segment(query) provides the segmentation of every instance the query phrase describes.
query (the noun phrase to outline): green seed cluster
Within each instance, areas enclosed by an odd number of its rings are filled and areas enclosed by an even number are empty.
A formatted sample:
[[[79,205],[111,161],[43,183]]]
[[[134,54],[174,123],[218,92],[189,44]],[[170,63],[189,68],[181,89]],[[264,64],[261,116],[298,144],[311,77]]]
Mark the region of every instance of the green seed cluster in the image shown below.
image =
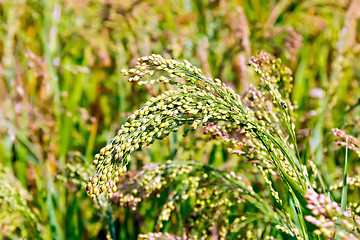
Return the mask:
[[[31,201],[31,196],[27,189],[25,189],[21,183],[13,174],[11,170],[5,167],[0,163],[0,208],[1,214],[0,221],[1,231],[2,235],[7,236],[11,236],[14,238],[23,238],[26,236],[22,230],[24,227],[30,231],[25,234],[30,234],[29,238],[30,237],[35,239],[40,237],[40,234],[37,228],[38,215],[32,209],[29,205],[27,201]]]
[[[251,58],[249,63],[260,77],[261,81],[260,88],[251,87],[244,95],[240,96],[218,79],[212,79],[204,75],[201,70],[186,61],[167,60],[156,54],[138,59],[136,66],[128,70],[122,70],[123,75],[129,76],[129,81],[140,85],[157,83],[174,85],[171,89],[156,97],[151,98],[143,107],[133,113],[121,127],[117,134],[94,158],[93,163],[96,167],[96,174],[88,180],[87,191],[93,199],[105,192],[112,202],[135,210],[144,200],[161,196],[162,201],[167,198],[161,209],[156,230],[160,230],[178,211],[180,202],[185,201],[191,205],[191,210],[184,219],[188,237],[206,239],[213,235],[221,239],[239,236],[266,237],[257,233],[251,222],[253,216],[246,215],[246,206],[256,207],[265,214],[262,222],[268,224],[269,231],[285,234],[292,238],[301,239],[306,235],[303,228],[294,223],[294,217],[284,211],[277,211],[254,192],[252,186],[234,173],[227,174],[196,162],[168,162],[163,164],[147,166],[126,184],[118,184],[120,178],[126,171],[132,153],[151,144],[157,139],[162,139],[183,126],[185,135],[201,126],[205,127],[203,132],[213,138],[218,138],[227,144],[229,152],[239,155],[257,167],[255,171],[261,173],[277,205],[287,208],[289,199],[281,199],[284,189],[289,190],[296,209],[307,208],[312,212],[305,219],[317,227],[316,234],[329,238],[333,236],[336,225],[340,225],[346,231],[337,231],[338,236],[348,239],[358,238],[360,222],[358,214],[358,203],[350,204],[349,211],[343,213],[337,204],[322,194],[315,193],[312,189],[316,187],[320,177],[314,162],[309,160],[305,165],[300,165],[293,120],[291,116],[293,110],[289,98],[292,87],[291,71],[267,53],[260,52],[259,56]],[[359,140],[335,128],[332,133],[337,137],[337,145],[346,145],[357,152],[360,148]],[[283,180],[285,187],[278,192],[274,189],[274,179]],[[359,178],[348,179],[350,188],[360,186]],[[148,234],[149,240],[165,236],[160,233]],[[343,187],[341,183],[331,186],[331,190]],[[232,212],[243,212],[243,216],[234,216]]]
[[[226,143],[231,143],[232,147],[232,149],[234,149],[238,147],[242,144],[242,141],[237,138],[245,133],[244,129],[242,129],[237,125],[233,123],[229,122],[223,123],[225,122],[209,122],[206,126],[204,130],[204,134],[210,135],[212,139],[220,139]],[[231,151],[231,149],[228,150]]]
[[[337,211],[338,207],[311,192],[312,187],[316,187],[317,171],[315,164],[311,161],[304,165],[300,164],[293,121],[291,114],[293,110],[289,100],[289,93],[291,89],[291,71],[283,66],[281,62],[261,52],[258,57],[252,57],[250,64],[260,76],[261,84],[259,89],[252,86],[242,97],[219,80],[206,77],[201,70],[186,61],[167,60],[158,55],[139,58],[134,68],[121,71],[124,75],[129,76],[129,81],[140,85],[157,83],[174,85],[171,89],[147,101],[143,107],[133,113],[121,127],[117,134],[95,157],[93,163],[96,167],[96,174],[88,180],[87,190],[90,196],[95,198],[105,191],[112,201],[135,210],[145,199],[159,197],[167,199],[160,212],[157,230],[163,228],[163,223],[170,221],[176,212],[181,201],[189,200],[193,205],[184,223],[190,229],[196,229],[197,235],[190,235],[195,232],[188,231],[190,237],[206,239],[215,233],[221,240],[231,236],[256,234],[252,225],[240,222],[251,219],[251,216],[230,217],[234,211],[243,212],[249,202],[265,213],[263,222],[268,222],[270,227],[297,239],[303,239],[299,232],[301,228],[293,223],[292,217],[281,211],[275,212],[272,207],[254,192],[251,186],[234,173],[228,174],[194,162],[175,163],[169,162],[159,165],[148,166],[126,184],[117,184],[121,176],[126,172],[130,157],[133,152],[151,144],[157,139],[162,139],[183,126],[185,135],[201,126],[205,127],[204,132],[214,138],[218,138],[227,144],[229,152],[236,154],[253,163],[262,175],[278,205],[286,207],[289,199],[281,199],[282,190],[289,188],[293,199],[297,209],[304,204],[303,194],[307,191],[306,200],[314,216],[307,216],[307,220],[320,228],[317,223],[330,219],[330,226],[335,217],[348,217]],[[274,178],[282,180],[287,187],[277,192],[274,188]],[[346,229],[355,228],[354,222],[342,222]],[[352,185],[357,186],[358,181],[354,180]],[[339,131],[335,133],[341,138]],[[320,206],[314,199],[318,199]]]
[[[140,109],[130,116],[114,138],[103,148],[95,156],[93,163],[97,169],[95,176],[91,177],[87,186],[88,194],[93,198],[98,197],[102,192],[107,192],[109,199],[117,189],[116,183],[125,171],[132,152],[140,149],[144,146],[152,144],[155,139],[162,139],[167,136],[170,132],[177,131],[181,125],[186,125],[185,134],[201,125],[215,121],[244,122],[244,117],[250,119],[252,115],[236,114],[238,112],[246,113],[241,103],[240,98],[236,93],[217,79],[213,80],[205,77],[199,69],[191,65],[188,61],[180,62],[173,60],[164,60],[160,55],[150,55],[152,56],[139,58],[135,68],[121,71],[126,75],[131,75],[128,81],[142,84],[159,82],[172,83],[178,86],[178,90],[170,90],[159,96],[151,99]],[[168,74],[169,77],[160,76],[157,80],[139,81],[142,76],[153,76],[155,71],[162,71]],[[234,108],[234,101],[239,107]]]
[[[266,85],[272,85],[274,89],[279,89],[286,100],[288,99],[293,87],[292,83],[293,81],[292,74],[292,70],[282,64],[281,59],[277,59],[268,53],[264,51],[260,51],[257,56],[251,57],[248,64],[252,66],[255,70],[261,76],[262,80],[266,80],[268,82],[262,82]]]
[[[150,165],[145,167],[142,172],[132,179],[130,181],[127,185],[122,186],[119,190],[120,193],[119,198],[119,205],[124,206],[131,207],[131,209],[135,210],[140,202],[151,197],[164,190],[164,188],[168,187],[176,182],[179,176],[188,175],[195,169],[191,164],[187,165],[183,164],[172,164],[171,162],[167,162],[167,163],[159,165]]]
[[[171,215],[183,200],[192,199],[194,203],[186,221],[188,226],[192,229],[198,229],[201,234],[197,236],[188,235],[196,239],[201,238],[206,238],[211,235],[214,227],[218,227],[218,233],[221,239],[236,233],[233,228],[235,221],[229,221],[228,216],[246,202],[244,196],[255,196],[250,186],[244,183],[241,178],[233,173],[222,176],[216,170],[197,162],[168,162],[164,164],[146,166],[138,175],[131,179],[129,183],[120,187],[118,193],[119,193],[117,202],[122,206],[128,206],[135,210],[140,203],[146,199],[156,197],[163,193],[168,191],[168,200],[162,207],[157,228],[162,229],[163,223],[169,221]]]
[[[117,135],[109,142],[107,146],[101,149],[99,154],[95,155],[93,163],[97,168],[97,174],[89,180],[88,191],[91,196],[95,197],[99,196],[102,192],[108,191],[108,197],[111,198],[116,189],[115,183],[119,181],[119,177],[126,171],[126,166],[130,159],[130,154],[134,151],[141,149],[144,146],[152,144],[155,139],[162,139],[167,136],[170,132],[177,131],[182,124],[187,126],[185,134],[210,121],[229,120],[231,111],[226,105],[221,105],[221,102],[215,100],[206,92],[195,87],[183,85],[178,91],[170,90],[159,96],[148,101],[145,106],[137,111],[127,119],[126,123],[122,126]]]
[[[359,226],[360,224],[360,215],[359,217],[360,211],[360,203],[356,202],[349,202],[349,204],[348,204],[350,209],[356,214],[359,216],[357,220],[358,222],[359,220]]]
[[[272,135],[277,136],[284,137],[286,130],[282,126],[280,120],[282,112],[271,100],[271,96],[266,96],[268,95],[266,91],[257,89],[253,86],[251,86],[248,91],[244,94],[243,99],[244,104],[253,111],[258,123],[263,127],[267,129]],[[250,159],[256,161],[262,165],[265,172],[269,171],[273,172],[274,166],[264,145],[257,139],[250,134],[248,134],[245,139],[243,137],[243,142],[240,146],[246,157]],[[296,175],[291,165],[288,160],[280,150],[279,148],[273,147],[272,149],[277,159],[279,159],[284,168],[288,174],[296,179]]]
[[[162,94],[147,101],[144,106],[129,117],[112,140],[96,154],[93,163],[97,170],[94,176],[90,178],[87,187],[88,193],[93,199],[105,192],[108,198],[112,198],[118,190],[117,182],[127,169],[127,165],[130,161],[131,153],[153,143],[157,139],[162,139],[183,126],[185,135],[201,126],[217,122],[218,129],[213,125],[207,129],[209,133],[217,134],[224,141],[234,145],[234,153],[245,152],[247,157],[258,163],[264,176],[269,173],[275,175],[275,168],[282,175],[292,178],[292,182],[300,185],[301,173],[300,168],[294,164],[293,155],[287,155],[287,152],[292,152],[291,146],[286,144],[285,130],[277,124],[281,118],[286,117],[285,122],[290,123],[289,110],[289,105],[280,105],[283,101],[280,95],[272,85],[268,78],[268,96],[252,87],[247,96],[241,97],[219,80],[206,77],[201,70],[193,66],[187,61],[166,60],[158,55],[139,58],[135,67],[121,72],[129,77],[129,81],[141,84],[167,83],[175,85],[175,90],[169,90]],[[174,210],[177,201],[176,196],[198,197],[201,201],[195,212],[206,222],[208,217],[208,211],[215,211],[225,205],[229,208],[222,194],[213,197],[213,208],[207,204],[208,199],[201,200],[205,190],[200,187],[203,177],[189,176],[181,183],[189,188],[175,194],[175,200],[169,201],[169,205],[164,206],[158,226],[161,227],[161,221],[167,221]],[[157,194],[162,188],[166,188],[174,179],[154,178],[145,176],[143,177],[152,184],[137,185],[131,192],[126,194],[120,191],[119,201],[122,206],[131,206],[134,210],[143,199]],[[274,197],[281,203],[280,197],[271,185],[269,178],[265,178]],[[212,230],[210,225],[201,230],[207,232]],[[234,198],[241,202],[243,198],[232,196]],[[239,140],[239,134],[246,136]],[[223,223],[225,227],[232,223]],[[139,195],[140,191],[147,194]],[[158,71],[161,75],[156,77]],[[174,177],[182,174],[176,173]]]
[[[306,172],[305,170],[303,171],[307,173],[306,176],[310,176],[311,185],[315,190],[318,186],[318,182],[317,181],[319,178],[319,171],[316,165],[313,160],[309,159],[308,159],[307,163],[309,167],[307,169],[305,166]]]
[[[349,188],[353,190],[356,187],[360,187],[360,177],[349,177],[347,180],[347,184],[349,187]],[[343,187],[343,181],[337,184],[333,185],[332,184],[329,188],[329,190],[335,190]]]
[[[183,240],[183,238],[181,237],[175,236],[168,233],[165,233],[158,232],[154,233],[140,234],[139,237],[140,240],[157,240],[161,239],[172,240]]]
[[[267,174],[260,165],[258,167],[260,170],[264,178],[266,183],[269,185],[270,189],[270,191],[272,195],[279,204],[282,205],[282,201],[279,197],[279,193],[276,191],[275,190],[272,185],[273,182],[268,178]]]
[[[292,83],[291,70],[281,64],[281,60],[276,59],[266,52],[260,52],[259,55],[250,59],[249,63],[260,77],[261,83],[261,87],[265,89],[270,96],[272,102],[278,109],[277,115],[278,117],[286,128],[286,131],[282,131],[287,135],[280,133],[276,134],[278,141],[284,144],[279,148],[286,159],[279,162],[275,161],[278,169],[281,169],[282,174],[293,179],[298,182],[304,192],[308,188],[312,187],[305,174],[302,170],[302,167],[299,161],[299,152],[297,148],[295,129],[295,125],[291,115],[294,108],[291,104],[289,98],[289,94],[292,88]],[[276,143],[277,141],[273,141],[271,142]]]
[[[275,170],[276,167],[270,157],[266,148],[263,143],[259,140],[257,136],[252,133],[252,129],[247,129],[247,126],[241,126],[234,124],[230,124],[220,122],[216,124],[210,122],[204,132],[213,136],[213,138],[218,138],[226,142],[231,143],[231,147],[227,149],[229,152],[241,156],[245,156],[246,161],[250,160],[256,165],[260,164],[264,172],[273,174],[271,175],[276,175]],[[286,128],[282,127],[280,120],[282,112],[271,100],[271,96],[264,91],[251,86],[249,90],[243,95],[242,100],[243,104],[249,108],[254,114],[256,123],[258,128],[265,128],[270,134],[284,138]],[[292,177],[296,181],[297,177],[294,169],[279,148],[275,146],[272,146],[272,151],[288,175]]]
[[[296,237],[296,239],[303,240],[303,238],[299,235],[299,231],[297,229],[293,228],[290,229],[286,227],[280,225],[276,225],[275,228],[283,233],[285,233],[287,235],[291,236],[292,238]]]

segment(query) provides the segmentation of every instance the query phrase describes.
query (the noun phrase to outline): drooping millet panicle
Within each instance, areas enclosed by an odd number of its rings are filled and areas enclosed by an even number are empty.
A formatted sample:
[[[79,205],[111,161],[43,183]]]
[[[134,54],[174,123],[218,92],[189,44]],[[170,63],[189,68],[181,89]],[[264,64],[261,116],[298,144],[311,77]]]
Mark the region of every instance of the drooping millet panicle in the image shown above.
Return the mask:
[[[181,126],[185,126],[185,134],[201,125],[205,125],[210,122],[226,122],[241,127],[256,140],[264,146],[271,162],[286,179],[289,184],[296,188],[298,193],[305,192],[305,184],[297,167],[294,155],[289,154],[289,146],[282,143],[283,137],[270,128],[266,122],[256,117],[254,111],[245,104],[240,96],[219,80],[206,77],[200,70],[186,61],[180,62],[172,59],[166,60],[159,55],[150,55],[152,56],[139,58],[136,67],[129,70],[121,71],[126,75],[130,75],[129,82],[136,82],[140,84],[162,82],[176,85],[177,89],[168,91],[146,102],[144,106],[129,117],[113,139],[96,155],[93,162],[97,169],[96,174],[90,178],[87,187],[88,194],[94,198],[107,191],[109,199],[117,189],[116,183],[125,171],[132,152],[152,143],[157,139],[161,139],[167,136],[170,132],[177,131]],[[141,76],[154,76],[156,70],[164,74],[156,79],[140,81]]]
[[[143,108],[131,115],[119,131],[117,136],[104,148],[95,157],[94,164],[98,166],[98,177],[96,176],[91,179],[91,183],[88,188],[94,187],[92,193],[97,196],[104,191],[104,187],[110,189],[109,198],[112,192],[116,191],[115,183],[118,179],[126,170],[126,166],[130,157],[130,153],[141,148],[142,146],[151,144],[156,138],[161,139],[167,136],[170,132],[175,131],[182,125],[188,125],[187,131],[194,130],[200,125],[207,121],[224,120],[229,119],[229,113],[230,109],[226,109],[226,106],[217,105],[216,108],[213,100],[207,98],[204,92],[199,89],[191,87],[183,87],[178,92],[169,91],[158,97],[149,101]],[[115,181],[105,181],[112,178]],[[96,189],[96,185],[102,187]]]
[[[236,101],[234,99],[240,99],[238,95],[218,80],[212,80],[205,77],[200,70],[185,61],[181,63],[174,60],[164,60],[160,55],[151,55],[153,56],[140,58],[136,67],[127,71],[123,71],[124,75],[133,74],[128,80],[134,82],[138,81],[142,75],[152,75],[155,69],[162,70],[169,74],[169,78],[162,76],[155,80],[149,80],[150,84],[161,81],[161,82],[177,84],[179,88],[177,91],[170,90],[159,96],[148,101],[145,106],[137,111],[127,119],[126,123],[120,129],[116,137],[107,144],[95,157],[93,162],[97,169],[96,175],[90,179],[87,189],[90,195],[94,197],[107,190],[110,198],[116,190],[116,183],[118,179],[126,170],[126,166],[130,158],[130,153],[141,148],[142,146],[150,144],[156,139],[161,139],[167,136],[170,132],[175,131],[182,125],[188,125],[187,131],[196,129],[200,125],[209,121],[222,120],[231,120],[231,113],[235,110],[226,100]],[[241,105],[240,100],[235,103],[241,107],[235,108],[241,111],[241,116],[248,116]],[[182,79],[186,78],[188,85],[181,85],[176,79],[178,78]],[[236,119],[240,124],[240,116]],[[141,85],[145,82],[139,82]],[[203,87],[205,90],[198,88]]]

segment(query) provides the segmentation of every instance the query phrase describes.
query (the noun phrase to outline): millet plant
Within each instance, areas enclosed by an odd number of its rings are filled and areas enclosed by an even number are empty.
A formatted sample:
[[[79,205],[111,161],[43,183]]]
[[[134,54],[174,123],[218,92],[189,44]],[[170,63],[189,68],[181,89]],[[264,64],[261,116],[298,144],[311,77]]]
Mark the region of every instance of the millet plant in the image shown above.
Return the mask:
[[[249,64],[260,78],[259,87],[252,86],[241,96],[220,80],[207,77],[202,71],[187,61],[167,60],[156,54],[139,58],[135,67],[121,72],[129,77],[129,81],[140,85],[149,84],[166,84],[173,85],[171,89],[156,97],[151,98],[144,106],[129,116],[114,138],[96,154],[93,162],[97,172],[90,178],[86,188],[91,198],[104,201],[103,193],[108,196],[109,202],[134,209],[145,200],[163,196],[163,202],[156,226],[158,232],[139,235],[143,239],[207,239],[211,237],[221,239],[357,239],[360,235],[360,221],[358,203],[347,203],[347,185],[359,186],[359,178],[354,177],[348,180],[346,173],[342,184],[334,186],[327,185],[313,160],[300,158],[294,121],[294,107],[289,99],[292,88],[292,71],[266,52],[260,52],[258,56],[250,59]],[[181,131],[186,136],[200,127],[208,139],[219,139],[230,153],[237,155],[239,160],[247,163],[252,170],[247,175],[217,169],[213,166],[195,161],[169,161],[165,163],[148,165],[135,175],[130,176],[126,174],[132,152],[152,144],[156,139],[163,139],[172,132]],[[338,138],[338,143],[345,146],[347,155],[349,148],[359,152],[359,141],[334,128],[334,133]],[[180,225],[180,236],[173,235],[164,229],[164,225],[175,221]],[[342,187],[341,205],[334,201],[330,191]],[[264,181],[257,179],[252,175],[261,175]],[[345,174],[349,168],[346,155]]]

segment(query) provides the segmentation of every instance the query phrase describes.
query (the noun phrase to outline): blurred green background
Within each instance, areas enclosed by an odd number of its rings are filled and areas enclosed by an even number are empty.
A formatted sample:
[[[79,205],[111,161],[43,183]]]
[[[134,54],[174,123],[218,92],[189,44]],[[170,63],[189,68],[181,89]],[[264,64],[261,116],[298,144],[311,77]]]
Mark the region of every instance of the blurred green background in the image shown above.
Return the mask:
[[[348,133],[358,136],[360,110],[357,106],[360,102],[360,2],[356,0],[306,0],[302,1],[286,0],[275,1],[255,0],[242,1],[230,0],[98,0],[1,0],[0,5],[0,164],[0,238],[91,239],[108,237],[109,216],[114,219],[118,239],[137,239],[138,233],[153,232],[158,211],[151,202],[135,213],[127,209],[95,205],[86,193],[81,181],[93,171],[91,164],[93,155],[112,138],[127,116],[152,96],[156,96],[164,90],[159,86],[138,87],[126,82],[119,70],[134,65],[138,57],[155,53],[162,54],[165,58],[187,59],[210,76],[220,78],[239,92],[247,89],[250,84],[257,84],[252,72],[246,65],[249,58],[260,50],[266,50],[278,57],[294,71],[294,88],[291,97],[297,106],[296,113],[298,136],[303,158],[313,158],[323,171],[328,173],[325,180],[329,183],[341,178],[343,156],[327,150],[334,148],[333,138],[329,137],[329,130],[333,127],[348,129]],[[135,170],[151,162],[160,162],[173,158],[198,160],[226,169],[230,167],[224,163],[230,160],[219,144],[196,141],[173,134],[168,138],[136,154],[129,169]]]

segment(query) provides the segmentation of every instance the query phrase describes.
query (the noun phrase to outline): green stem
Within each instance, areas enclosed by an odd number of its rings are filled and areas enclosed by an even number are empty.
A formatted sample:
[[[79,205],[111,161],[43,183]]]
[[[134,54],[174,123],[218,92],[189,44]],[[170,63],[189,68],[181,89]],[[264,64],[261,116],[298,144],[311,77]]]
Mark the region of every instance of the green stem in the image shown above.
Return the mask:
[[[346,140],[346,144],[345,161],[345,165],[344,174],[343,185],[342,194],[341,205],[341,209],[342,211],[346,211],[347,199],[347,175],[349,166],[348,161],[348,137]]]
[[[108,217],[109,223],[109,229],[111,234],[111,238],[114,240],[116,239],[114,224],[112,216],[112,213],[111,206],[109,205],[106,210],[106,213]]]
[[[348,160],[348,138],[346,138],[346,144],[345,159],[344,176],[343,181],[343,185],[341,203],[341,208],[342,212],[346,211],[347,201],[347,175],[349,167]],[[341,239],[338,235],[338,230],[335,235],[335,239]],[[339,217],[337,221],[338,224],[340,224],[341,218]]]

